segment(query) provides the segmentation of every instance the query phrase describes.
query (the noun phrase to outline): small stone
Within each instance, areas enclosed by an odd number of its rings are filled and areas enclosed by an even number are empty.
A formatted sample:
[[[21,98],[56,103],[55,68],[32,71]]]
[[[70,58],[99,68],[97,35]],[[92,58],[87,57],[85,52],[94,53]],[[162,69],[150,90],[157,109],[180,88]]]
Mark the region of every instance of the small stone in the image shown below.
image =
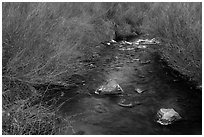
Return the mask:
[[[122,107],[126,107],[131,108],[137,105],[140,105],[142,103],[138,101],[132,101],[130,102],[125,99],[123,99],[117,104]]]
[[[90,67],[96,67],[92,64],[90,64]]]
[[[134,107],[134,104],[132,103],[125,104],[123,103],[118,103],[119,106],[126,107]]]
[[[131,102],[127,102],[126,99],[122,99],[118,104],[119,106],[126,107],[133,107],[135,105]]]
[[[107,108],[101,104],[99,104],[95,106],[95,111],[99,113],[103,113],[107,112]]]
[[[173,82],[177,82],[178,80],[177,79],[173,79]]]
[[[143,90],[139,88],[135,88],[135,90],[137,93],[141,93],[145,91],[146,90]]]
[[[118,43],[114,40],[111,40],[112,43]]]
[[[104,84],[99,87],[95,92],[95,94],[108,95],[108,94],[110,95],[113,94],[111,95],[117,94],[121,94],[125,92],[123,90],[118,83],[114,80],[111,79],[109,80]]]
[[[140,59],[136,58],[137,59],[133,59],[133,61],[140,61]]]
[[[64,96],[64,92],[61,92],[61,96]]]
[[[171,124],[176,121],[182,118],[181,117],[174,109],[170,108],[172,109],[169,109],[161,108],[157,113],[157,119],[158,117],[157,123],[161,124],[162,125],[167,125]]]

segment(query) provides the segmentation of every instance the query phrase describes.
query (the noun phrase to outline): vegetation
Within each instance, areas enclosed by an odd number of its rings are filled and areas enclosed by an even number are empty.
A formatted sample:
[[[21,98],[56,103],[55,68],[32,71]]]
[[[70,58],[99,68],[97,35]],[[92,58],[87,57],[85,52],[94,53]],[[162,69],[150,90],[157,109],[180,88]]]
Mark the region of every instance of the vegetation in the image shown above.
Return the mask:
[[[148,12],[147,15],[146,21],[144,21],[143,28],[153,37],[157,37],[166,45],[161,49],[161,53],[164,58],[172,68],[178,71],[182,74],[188,76],[191,81],[196,81],[200,86],[202,81],[202,3],[155,3]]]
[[[67,84],[65,76],[68,77],[74,74],[80,74],[86,72],[85,68],[80,60],[91,60],[96,50],[96,46],[101,42],[113,39],[116,32],[120,35],[128,35],[134,32],[141,34],[148,34],[159,39],[165,44],[161,51],[162,57],[175,69],[200,84],[202,77],[201,71],[202,65],[202,30],[201,32],[202,24],[202,3],[79,3],[2,3],[2,59],[3,61],[2,66],[3,88],[2,92],[3,98],[3,134],[57,134],[58,127],[56,126],[57,121],[62,120],[55,112],[56,110],[51,109],[43,104],[40,100],[44,95],[31,86],[36,83],[54,83]]]

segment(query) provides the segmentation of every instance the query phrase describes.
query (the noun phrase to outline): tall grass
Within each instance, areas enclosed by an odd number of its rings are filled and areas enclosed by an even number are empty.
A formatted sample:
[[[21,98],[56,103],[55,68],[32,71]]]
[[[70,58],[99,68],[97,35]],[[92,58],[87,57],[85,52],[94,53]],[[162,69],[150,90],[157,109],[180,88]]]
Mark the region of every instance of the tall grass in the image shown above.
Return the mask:
[[[154,3],[151,8],[148,12],[146,16],[146,20],[144,21],[143,28],[147,32],[153,37],[159,38],[165,45],[161,50],[162,55],[171,67],[175,69],[184,75],[188,76],[191,81],[195,81],[201,85],[202,78],[202,3]]]
[[[68,72],[73,73],[73,63],[77,64],[77,58],[83,57],[85,51],[87,56],[92,54],[92,49],[98,42],[110,39],[111,34],[110,25],[102,20],[95,18],[104,12],[97,11],[101,9],[94,9],[95,5],[98,6],[98,2],[91,6],[86,3],[81,3],[78,7],[77,3],[56,4],[54,3],[3,3],[3,65],[4,69],[3,73],[13,77],[22,78],[34,81],[50,81],[62,72]],[[86,10],[85,6],[89,6],[87,10]],[[100,27],[101,31],[99,31],[98,24]],[[93,20],[97,20],[94,23]]]
[[[82,59],[85,59],[91,57],[94,51],[94,46],[103,41],[112,39],[113,32],[112,32],[110,23],[97,17],[104,14],[108,7],[102,7],[100,3],[19,3],[3,3],[2,12],[3,10],[2,27],[3,35],[2,39],[3,43],[3,120],[3,134],[56,134],[56,119],[55,110],[50,110],[41,104],[39,99],[43,96],[33,88],[31,83],[42,83],[49,82],[53,83],[58,81],[63,82],[60,77],[63,75],[71,75],[75,73],[81,73],[85,71],[83,65],[78,62]]]

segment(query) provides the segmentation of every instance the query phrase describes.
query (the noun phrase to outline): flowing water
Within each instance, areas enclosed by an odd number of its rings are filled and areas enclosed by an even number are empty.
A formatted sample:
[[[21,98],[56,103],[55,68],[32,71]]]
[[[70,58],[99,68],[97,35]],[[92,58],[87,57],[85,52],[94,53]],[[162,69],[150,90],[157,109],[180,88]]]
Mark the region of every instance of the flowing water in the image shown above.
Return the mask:
[[[202,103],[201,92],[195,89],[191,89],[186,83],[170,75],[165,69],[155,51],[158,45],[150,45],[149,47],[140,49],[134,48],[134,45],[121,45],[117,43],[109,46],[101,45],[98,59],[90,63],[90,66],[92,66],[86,74],[79,76],[86,82],[79,87],[68,91],[67,91],[61,99],[63,103],[60,107],[58,112],[62,115],[67,122],[68,128],[59,131],[59,134],[90,134],[88,135],[97,134],[111,135],[130,134],[179,134],[201,134],[202,128]],[[167,126],[163,126],[156,122],[156,114],[160,108],[172,108],[179,113],[182,118],[181,120]],[[115,80],[121,87],[125,93],[121,95],[97,95],[93,93],[103,82],[110,79]],[[134,105],[130,107],[124,107],[118,104],[122,101],[125,103],[134,103]],[[138,94],[137,89],[140,89],[142,92]]]

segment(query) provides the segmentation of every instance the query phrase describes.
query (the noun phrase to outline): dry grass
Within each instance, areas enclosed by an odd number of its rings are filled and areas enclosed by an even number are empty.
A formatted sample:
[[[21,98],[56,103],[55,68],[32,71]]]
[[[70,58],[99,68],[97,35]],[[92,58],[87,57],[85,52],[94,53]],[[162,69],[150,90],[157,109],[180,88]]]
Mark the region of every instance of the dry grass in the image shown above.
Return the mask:
[[[160,38],[164,44],[164,48],[161,49],[161,53],[163,57],[168,63],[170,66],[178,71],[182,74],[190,78],[191,81],[195,81],[200,84],[202,80],[202,26],[202,3],[156,3],[152,5],[151,10],[147,13],[146,20],[143,25],[143,28],[154,37]]]
[[[39,92],[28,83],[14,79],[12,80],[4,77],[3,90],[2,97],[3,95],[2,124],[2,134],[5,135],[50,135],[61,134],[63,129],[71,129],[74,134],[74,130],[71,124],[69,119],[65,119],[60,116],[58,110],[62,106],[64,102],[57,104],[60,98],[56,96],[45,101],[45,95],[47,91],[43,91]]]
[[[2,21],[3,29],[3,46],[3,103],[3,134],[55,134],[57,129],[56,124],[56,120],[59,116],[54,113],[57,111],[52,109],[41,102],[42,95],[36,90],[32,86],[33,83],[44,83],[49,82],[53,83],[66,81],[66,79],[60,77],[64,75],[67,76],[85,71],[83,65],[79,62],[80,60],[90,58],[94,52],[95,45],[103,41],[112,39],[113,35],[111,23],[100,18],[108,9],[109,5],[98,3],[16,3],[2,3],[3,16]],[[64,121],[60,118],[61,121]]]
[[[79,58],[89,57],[92,53],[95,45],[105,40],[110,39],[111,34],[110,25],[101,19],[96,18],[100,13],[92,10],[101,10],[99,9],[89,9],[95,14],[89,13],[88,9],[82,7],[90,6],[89,4],[83,3],[79,6],[74,3],[61,4],[47,3],[3,3],[3,68],[4,66],[3,73],[10,76],[31,81],[43,82],[48,81],[54,81],[59,74],[63,72],[70,72],[71,75],[75,69],[76,73],[80,67],[74,68]]]

